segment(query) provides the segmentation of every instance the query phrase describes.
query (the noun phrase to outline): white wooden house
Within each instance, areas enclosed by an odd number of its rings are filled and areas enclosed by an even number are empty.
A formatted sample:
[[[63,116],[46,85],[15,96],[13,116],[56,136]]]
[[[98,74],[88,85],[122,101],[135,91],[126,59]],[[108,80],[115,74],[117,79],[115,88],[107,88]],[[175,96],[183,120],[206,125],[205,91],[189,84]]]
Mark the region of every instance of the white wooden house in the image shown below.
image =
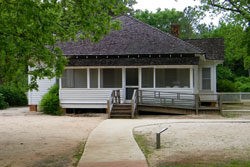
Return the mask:
[[[60,102],[62,108],[107,108],[107,101],[112,90],[119,89],[121,93],[121,103],[126,103],[130,102],[134,89],[145,90],[155,90],[171,92],[194,93],[204,92],[211,93],[216,93],[216,66],[222,63],[224,58],[224,44],[223,39],[201,39],[184,41],[177,37],[168,33],[159,30],[151,26],[126,15],[124,15],[114,18],[122,21],[122,29],[118,31],[113,31],[97,43],[92,43],[88,40],[80,40],[76,42],[71,41],[58,44],[69,61],[62,78],[59,79],[60,91]],[[29,92],[29,106],[38,105],[41,97],[55,81],[44,80],[38,82],[40,87],[38,91]],[[171,28],[178,35],[180,29],[176,26]]]

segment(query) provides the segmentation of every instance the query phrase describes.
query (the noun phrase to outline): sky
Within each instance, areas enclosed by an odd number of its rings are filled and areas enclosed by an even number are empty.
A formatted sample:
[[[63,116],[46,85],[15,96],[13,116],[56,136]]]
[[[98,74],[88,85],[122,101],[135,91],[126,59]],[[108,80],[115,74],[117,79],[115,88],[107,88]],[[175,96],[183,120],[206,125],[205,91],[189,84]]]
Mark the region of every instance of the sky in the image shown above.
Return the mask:
[[[174,8],[179,11],[183,11],[186,7],[190,6],[195,7],[193,6],[198,5],[200,4],[198,0],[194,1],[195,0],[176,0],[178,1],[172,0],[136,0],[137,2],[137,4],[133,6],[135,10],[136,9],[146,10],[144,9],[146,9],[150,11],[155,12],[157,8],[165,9],[166,8],[170,9]],[[213,19],[210,17],[209,16],[208,12],[207,15],[203,21],[201,21],[208,24],[211,22],[213,22],[214,25],[218,25],[219,19],[219,17],[213,18]]]

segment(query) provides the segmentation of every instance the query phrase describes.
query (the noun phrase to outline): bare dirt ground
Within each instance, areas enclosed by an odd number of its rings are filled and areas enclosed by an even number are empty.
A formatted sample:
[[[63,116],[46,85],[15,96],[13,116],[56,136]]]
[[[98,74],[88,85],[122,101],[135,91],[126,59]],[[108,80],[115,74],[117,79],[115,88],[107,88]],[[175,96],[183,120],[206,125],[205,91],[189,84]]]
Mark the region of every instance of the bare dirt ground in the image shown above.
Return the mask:
[[[245,103],[241,103],[229,104],[223,104],[222,106],[224,111],[225,110],[250,110],[250,103],[248,102],[243,102]]]
[[[208,123],[211,119],[207,120],[201,119],[195,124],[196,118],[194,121],[189,123],[180,123],[158,124],[134,128],[134,134],[144,140],[144,147],[148,155],[147,159],[150,167],[163,166],[174,166],[190,164],[213,164],[217,163],[221,164],[231,162],[233,160],[250,161],[250,123],[224,123],[220,122],[214,123]],[[161,134],[161,149],[156,149],[156,132],[166,127],[170,128],[167,131]],[[223,117],[217,116],[213,116],[212,120],[223,121]],[[233,118],[233,120],[244,118],[244,120],[250,120],[250,116],[242,116],[244,117]],[[180,122],[177,115],[171,118],[177,119]],[[188,120],[191,117],[195,118],[196,116],[187,116]],[[157,116],[159,120],[161,116]],[[228,118],[224,118],[225,120],[229,120]],[[149,119],[144,117],[143,119]],[[168,116],[163,116],[165,118]]]
[[[27,108],[11,108],[7,110],[0,110],[0,166],[4,167],[67,167],[74,166],[75,160],[74,155],[75,155],[80,143],[86,142],[88,136],[93,129],[101,122],[105,119],[105,115],[99,115],[96,117],[81,117],[59,116],[50,116],[35,112],[29,112]]]
[[[250,112],[248,113],[239,113],[237,114],[229,112],[223,112],[224,116],[220,115],[202,115],[204,114],[198,115],[165,115],[156,115],[152,114],[146,115],[139,115],[138,118],[141,119],[188,119],[201,120],[205,119],[214,120],[223,120],[227,119],[240,120],[250,120]]]

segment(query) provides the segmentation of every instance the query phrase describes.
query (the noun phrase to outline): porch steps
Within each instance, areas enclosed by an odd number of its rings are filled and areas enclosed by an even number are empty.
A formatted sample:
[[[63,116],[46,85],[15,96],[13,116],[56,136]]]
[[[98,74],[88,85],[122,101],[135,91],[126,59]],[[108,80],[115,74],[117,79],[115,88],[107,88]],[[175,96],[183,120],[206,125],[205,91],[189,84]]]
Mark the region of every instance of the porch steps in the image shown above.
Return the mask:
[[[111,118],[126,118],[130,119],[131,117],[131,104],[114,104],[110,117]]]

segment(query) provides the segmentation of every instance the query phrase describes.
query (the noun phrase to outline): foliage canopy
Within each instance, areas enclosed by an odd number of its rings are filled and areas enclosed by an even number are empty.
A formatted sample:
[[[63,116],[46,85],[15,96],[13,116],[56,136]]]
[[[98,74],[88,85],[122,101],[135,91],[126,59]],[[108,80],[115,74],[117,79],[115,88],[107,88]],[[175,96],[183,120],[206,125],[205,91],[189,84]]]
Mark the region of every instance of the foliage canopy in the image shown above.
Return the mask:
[[[196,37],[195,31],[197,30],[199,31],[200,30],[202,29],[200,24],[199,21],[203,18],[204,14],[204,13],[200,12],[196,9],[191,7],[187,7],[183,12],[179,11],[176,11],[176,9],[170,9],[172,10],[167,9],[161,10],[160,8],[154,13],[147,10],[143,11],[139,10],[135,10],[134,17],[161,30],[166,32],[170,32],[170,28],[172,23],[177,23],[181,25],[181,38],[183,39],[187,39]],[[200,29],[198,30],[197,27],[200,26]]]
[[[97,41],[102,38],[102,34],[108,34],[111,29],[119,29],[119,22],[112,21],[112,16],[118,15],[126,10],[126,0],[114,0],[110,1],[100,0],[19,0],[0,0],[0,74],[5,84],[10,84],[19,82],[20,77],[23,77],[23,73],[28,71],[31,76],[31,83],[30,88],[37,88],[36,79],[46,77],[51,78],[61,76],[67,61],[62,55],[61,50],[55,45],[59,41],[77,40],[78,37],[85,39],[89,38],[93,41]],[[78,36],[78,32],[82,33]],[[27,70],[29,66],[31,70]]]

